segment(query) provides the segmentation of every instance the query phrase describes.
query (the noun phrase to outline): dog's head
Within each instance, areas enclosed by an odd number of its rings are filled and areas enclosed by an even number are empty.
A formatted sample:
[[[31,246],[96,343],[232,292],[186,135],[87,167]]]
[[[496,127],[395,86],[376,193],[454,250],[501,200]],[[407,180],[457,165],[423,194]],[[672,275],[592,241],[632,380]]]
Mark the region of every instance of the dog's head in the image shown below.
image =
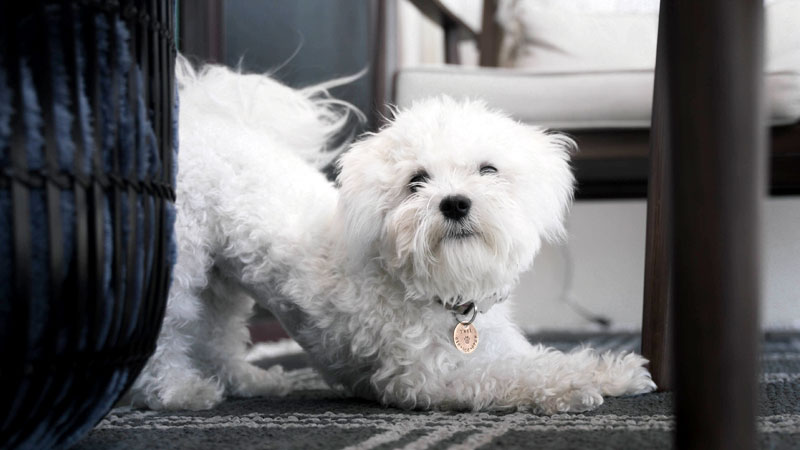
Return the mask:
[[[351,263],[358,268],[375,261],[404,284],[408,297],[429,299],[435,297],[454,304],[505,294],[516,284],[519,274],[529,267],[543,240],[557,240],[564,235],[563,219],[572,197],[574,179],[569,168],[568,153],[573,144],[568,138],[519,123],[498,112],[490,110],[481,102],[436,98],[420,102],[398,113],[390,125],[355,144],[340,160],[340,211],[344,220],[344,237]]]

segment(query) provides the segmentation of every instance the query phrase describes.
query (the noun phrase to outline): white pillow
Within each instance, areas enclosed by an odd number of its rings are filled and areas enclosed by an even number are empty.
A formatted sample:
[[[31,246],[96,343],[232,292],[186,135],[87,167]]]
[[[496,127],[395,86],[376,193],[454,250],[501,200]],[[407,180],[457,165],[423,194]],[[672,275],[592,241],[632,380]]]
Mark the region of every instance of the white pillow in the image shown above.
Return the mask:
[[[578,72],[634,70],[652,70],[654,66],[658,20],[658,0],[501,0],[496,18],[506,32],[503,65],[525,69],[536,72]],[[768,0],[765,13],[767,30],[766,34],[767,46],[765,57],[768,71],[800,71],[800,0]]]
[[[767,72],[791,72],[800,73],[800,0],[768,0],[765,13],[766,30],[765,37],[767,43],[765,57]]]

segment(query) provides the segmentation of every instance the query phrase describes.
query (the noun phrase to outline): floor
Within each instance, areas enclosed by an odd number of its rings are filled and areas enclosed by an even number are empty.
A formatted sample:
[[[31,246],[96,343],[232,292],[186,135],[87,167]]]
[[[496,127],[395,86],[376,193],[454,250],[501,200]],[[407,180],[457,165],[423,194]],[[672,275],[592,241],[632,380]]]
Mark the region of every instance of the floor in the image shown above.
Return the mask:
[[[328,388],[308,365],[297,345],[283,343],[262,346],[258,355],[258,365],[283,364],[296,382],[295,391],[284,398],[230,399],[214,410],[199,412],[158,412],[116,408],[75,448],[84,450],[105,449],[218,449],[235,448],[362,449],[498,449],[539,448],[552,449],[671,448],[675,422],[672,412],[672,396],[668,393],[656,393],[624,398],[610,398],[597,410],[584,414],[536,415],[524,412],[496,413],[404,411],[342,396]],[[760,411],[758,419],[759,447],[775,449],[797,448],[800,437],[800,333],[768,333],[763,344]],[[566,350],[584,342],[600,350],[609,349],[636,350],[640,336],[633,333],[562,334],[533,335],[531,339]]]

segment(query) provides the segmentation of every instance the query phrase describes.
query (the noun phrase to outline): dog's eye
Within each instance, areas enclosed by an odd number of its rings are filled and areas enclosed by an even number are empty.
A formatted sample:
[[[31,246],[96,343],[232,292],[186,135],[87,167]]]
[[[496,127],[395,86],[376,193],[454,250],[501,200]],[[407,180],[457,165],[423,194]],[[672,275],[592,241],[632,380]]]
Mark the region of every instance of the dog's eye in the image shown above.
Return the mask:
[[[423,184],[428,181],[429,175],[424,171],[420,171],[415,174],[410,180],[408,185],[410,192],[416,192],[421,186]]]
[[[497,168],[491,165],[485,164],[480,167],[480,174],[482,175],[489,174],[493,174],[498,172]]]

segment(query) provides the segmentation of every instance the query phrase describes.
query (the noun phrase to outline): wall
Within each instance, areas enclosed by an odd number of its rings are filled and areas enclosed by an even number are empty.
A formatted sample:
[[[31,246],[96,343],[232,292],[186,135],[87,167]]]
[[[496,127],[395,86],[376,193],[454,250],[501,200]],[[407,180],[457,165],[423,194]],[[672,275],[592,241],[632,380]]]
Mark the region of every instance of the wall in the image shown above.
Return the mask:
[[[613,328],[628,329],[639,329],[641,325],[644,259],[646,204],[643,200],[630,201],[591,201],[575,202],[568,220],[569,242],[565,245],[545,247],[535,261],[533,270],[524,275],[516,292],[515,305],[519,324],[526,330],[558,328],[594,329],[598,327],[580,316],[564,299],[565,293],[581,308],[594,315],[601,315],[611,320]],[[800,328],[800,198],[794,197],[770,198],[765,204],[762,234],[763,297],[761,320],[764,327],[771,328]],[[573,270],[571,296],[564,285],[571,263]]]
[[[293,87],[302,87],[340,77],[352,75],[368,67],[370,62],[369,20],[372,13],[367,3],[351,1],[283,0],[256,1],[224,1],[225,63],[233,68],[240,64],[246,71],[259,72],[269,72],[276,78]],[[372,95],[368,75],[347,85],[333,90],[333,95],[352,103],[366,113],[372,109]]]

